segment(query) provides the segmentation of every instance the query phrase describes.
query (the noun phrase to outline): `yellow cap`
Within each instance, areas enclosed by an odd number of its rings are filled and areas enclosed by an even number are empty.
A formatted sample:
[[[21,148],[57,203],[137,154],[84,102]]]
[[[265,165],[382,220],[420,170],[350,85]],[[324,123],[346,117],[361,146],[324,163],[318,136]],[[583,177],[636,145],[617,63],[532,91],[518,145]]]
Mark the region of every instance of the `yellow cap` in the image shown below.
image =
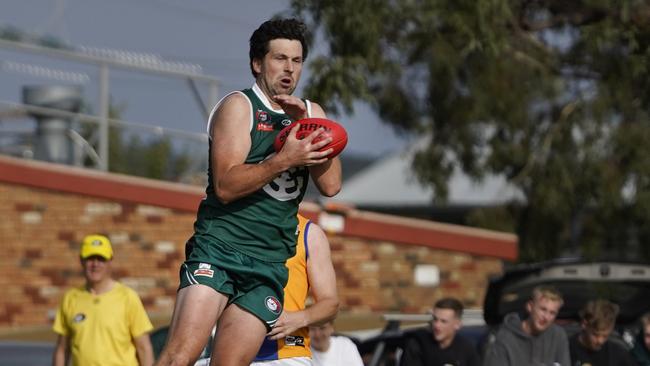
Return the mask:
[[[93,256],[100,256],[106,259],[111,259],[113,255],[113,252],[111,244],[109,240],[106,236],[100,235],[89,235],[84,238],[82,244],[80,254],[81,258],[84,259]]]

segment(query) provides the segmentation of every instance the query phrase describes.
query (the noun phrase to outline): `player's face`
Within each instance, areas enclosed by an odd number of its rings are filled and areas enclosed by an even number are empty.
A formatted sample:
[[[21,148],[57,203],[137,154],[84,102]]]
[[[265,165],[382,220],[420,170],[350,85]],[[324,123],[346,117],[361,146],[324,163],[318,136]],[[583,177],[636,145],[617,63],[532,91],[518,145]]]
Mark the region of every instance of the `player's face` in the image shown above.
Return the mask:
[[[607,340],[609,336],[613,330],[613,326],[607,329],[598,330],[590,328],[583,324],[583,334],[581,339],[584,346],[590,350],[595,351],[600,350],[603,345]]]
[[[291,95],[296,88],[301,74],[303,64],[302,51],[302,45],[299,40],[279,39],[274,39],[269,42],[269,51],[262,60],[256,59],[253,60],[253,64],[254,70],[258,73],[257,82],[261,89],[270,97],[281,94]]]
[[[644,341],[646,348],[650,350],[650,324],[649,324],[644,327]]]
[[[311,346],[315,349],[322,352],[329,350],[329,345],[330,337],[334,330],[331,321],[324,324],[319,326],[310,326],[309,329],[311,341]]]
[[[452,341],[456,333],[460,328],[461,323],[453,310],[449,309],[434,308],[433,313],[433,319],[431,324],[434,337],[439,343],[445,344]]]
[[[532,300],[528,303],[528,310],[530,315],[529,322],[533,334],[538,334],[546,330],[554,322],[562,303],[558,301],[552,300],[545,297],[540,297]]]
[[[110,277],[110,261],[100,256],[91,256],[81,261],[85,276],[88,282],[93,283],[97,283]]]

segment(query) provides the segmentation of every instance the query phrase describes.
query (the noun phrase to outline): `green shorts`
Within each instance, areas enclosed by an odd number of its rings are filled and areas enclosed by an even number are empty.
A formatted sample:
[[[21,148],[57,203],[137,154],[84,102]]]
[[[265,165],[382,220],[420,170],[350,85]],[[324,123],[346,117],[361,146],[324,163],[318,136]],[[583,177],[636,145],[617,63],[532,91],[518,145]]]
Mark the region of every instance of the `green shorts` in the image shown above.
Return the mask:
[[[225,245],[218,246],[212,239],[208,243],[202,235],[195,235],[189,241],[186,248],[186,261],[181,265],[180,274],[180,288],[196,284],[206,285],[229,297],[229,304],[234,303],[262,320],[269,330],[273,327],[282,311],[284,288],[288,279],[288,271],[284,263],[265,262],[248,256]],[[209,252],[209,258],[205,254]]]

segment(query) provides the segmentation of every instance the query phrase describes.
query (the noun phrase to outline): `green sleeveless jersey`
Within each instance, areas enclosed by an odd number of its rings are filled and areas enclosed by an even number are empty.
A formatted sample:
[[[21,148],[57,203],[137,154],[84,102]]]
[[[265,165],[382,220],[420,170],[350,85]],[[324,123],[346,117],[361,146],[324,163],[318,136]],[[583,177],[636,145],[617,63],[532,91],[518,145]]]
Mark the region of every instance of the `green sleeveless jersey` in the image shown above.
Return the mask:
[[[284,172],[260,189],[251,194],[227,204],[221,203],[215,196],[211,154],[213,142],[211,138],[209,142],[210,153],[209,157],[207,195],[200,205],[195,226],[195,232],[208,235],[220,244],[226,245],[249,256],[268,262],[283,262],[294,255],[297,236],[298,221],[296,216],[299,204],[304,196],[309,176],[307,167],[297,167]],[[288,115],[273,110],[261,90],[256,85],[252,88],[241,91],[249,100],[252,108],[252,118],[250,132],[251,146],[245,164],[258,164],[275,154],[273,143],[277,133],[293,121]]]

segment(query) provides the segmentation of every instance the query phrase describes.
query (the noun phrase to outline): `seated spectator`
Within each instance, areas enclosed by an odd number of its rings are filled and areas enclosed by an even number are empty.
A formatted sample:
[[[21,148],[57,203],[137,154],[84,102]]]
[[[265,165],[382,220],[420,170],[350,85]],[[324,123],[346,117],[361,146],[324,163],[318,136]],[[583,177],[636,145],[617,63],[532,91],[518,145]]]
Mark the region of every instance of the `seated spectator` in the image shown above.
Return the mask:
[[[639,333],[635,340],[634,348],[631,350],[631,354],[638,364],[640,366],[650,366],[650,313],[646,313],[646,314],[642,316],[640,323],[641,323],[641,328]]]
[[[526,309],[529,315],[525,320],[521,321],[518,313],[510,313],[505,317],[502,325],[498,331],[493,342],[489,344],[485,356],[485,366],[513,366],[536,365],[570,366],[570,360],[567,336],[564,330],[554,323],[556,317],[563,303],[563,299],[558,290],[550,286],[539,286],[533,289],[532,298],[526,303]]]
[[[334,332],[333,321],[330,320],[320,325],[309,326],[309,333],[311,340],[311,347],[313,366],[363,366],[363,362],[356,345],[348,337],[342,336],[331,336]]]
[[[636,364],[624,347],[608,339],[614,328],[619,309],[618,305],[614,304],[607,300],[600,299],[588,302],[580,312],[581,322],[581,331],[577,334],[570,338],[570,349],[572,365],[581,366],[606,366],[610,365],[625,366],[634,366]]]
[[[443,298],[435,303],[432,313],[433,317],[430,328],[417,331],[414,336],[407,340],[400,364],[410,366],[443,366],[447,365],[462,366],[480,366],[480,358],[472,342],[457,334],[462,325],[461,319],[463,311],[463,306],[460,301],[454,298]]]

